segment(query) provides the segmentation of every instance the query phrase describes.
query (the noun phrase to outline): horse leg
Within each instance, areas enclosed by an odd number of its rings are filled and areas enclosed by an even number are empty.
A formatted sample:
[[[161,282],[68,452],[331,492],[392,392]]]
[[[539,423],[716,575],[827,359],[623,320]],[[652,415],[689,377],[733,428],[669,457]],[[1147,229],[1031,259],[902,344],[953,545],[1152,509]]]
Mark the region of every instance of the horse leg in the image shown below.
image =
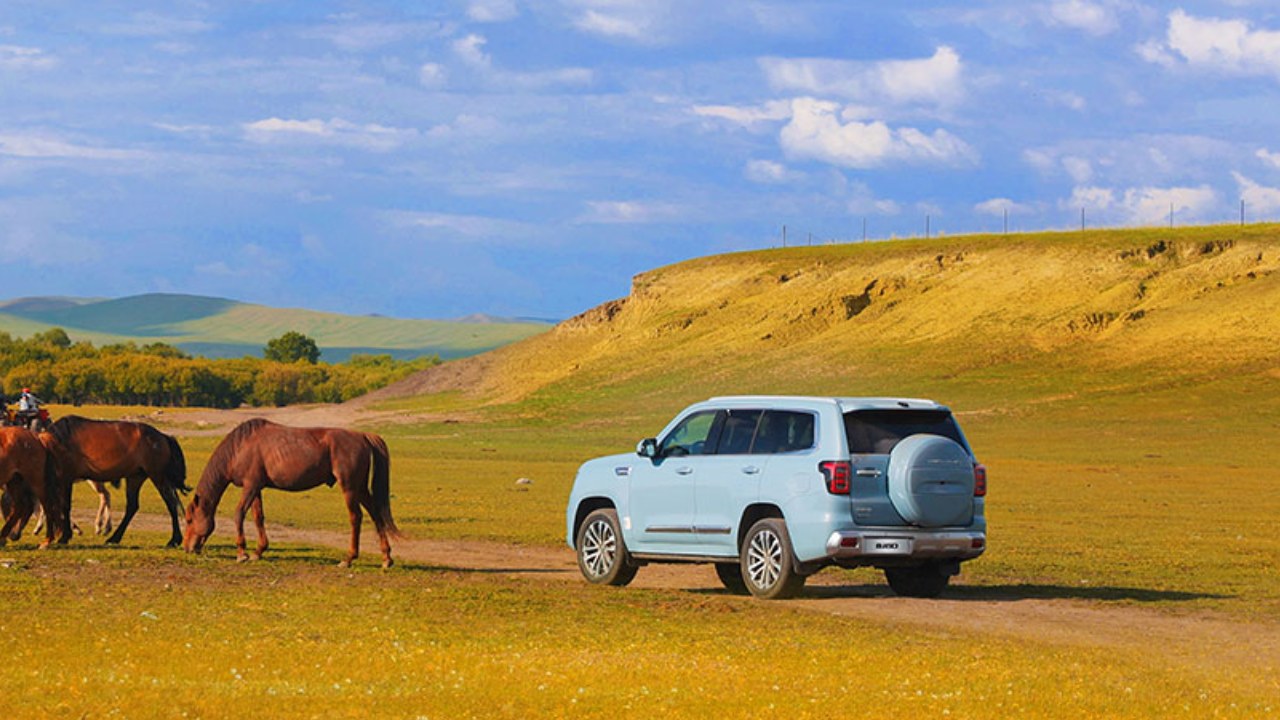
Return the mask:
[[[111,532],[112,526],[112,516],[110,496],[105,484],[99,481],[93,480],[89,480],[90,484],[97,493],[99,497],[99,507],[95,519],[95,534],[101,535],[105,535]]]
[[[254,520],[258,535],[258,544],[255,551],[251,556],[251,560],[261,560],[264,552],[268,549],[269,545],[266,533],[263,507],[261,493],[259,492],[256,496],[251,506]]]
[[[360,505],[360,500],[356,494],[344,487],[343,492],[349,514],[352,531],[350,547],[347,557],[339,563],[339,567],[349,567],[359,554],[359,547],[362,518],[362,511]]]
[[[139,509],[139,491],[147,476],[143,474],[136,474],[126,478],[126,507],[124,516],[116,530],[105,543],[113,545],[119,544],[129,524]]]
[[[153,478],[152,482],[156,485],[170,515],[172,531],[171,538],[165,547],[174,548],[182,545],[182,532],[179,520],[179,516],[181,509],[181,503],[176,490],[167,484],[157,484]]]
[[[243,562],[249,559],[246,549],[246,540],[244,532],[244,520],[246,511],[253,503],[259,491],[247,481],[243,487],[241,497],[234,512],[234,519],[236,534],[237,561]]]
[[[379,514],[375,512],[372,501],[372,497],[365,493],[361,500],[361,504],[369,514],[373,520],[378,535],[380,547],[383,558],[382,568],[389,568],[393,566],[394,562],[391,557],[391,547],[385,526]]]

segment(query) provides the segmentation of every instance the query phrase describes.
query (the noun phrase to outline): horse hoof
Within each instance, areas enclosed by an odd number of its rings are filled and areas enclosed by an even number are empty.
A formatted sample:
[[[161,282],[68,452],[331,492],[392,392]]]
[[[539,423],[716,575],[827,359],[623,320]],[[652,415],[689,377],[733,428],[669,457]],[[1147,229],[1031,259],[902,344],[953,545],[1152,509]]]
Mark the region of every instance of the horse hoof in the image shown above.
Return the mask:
[[[338,563],[338,567],[343,568],[349,568],[351,565],[351,561],[344,559]]]
[[[382,564],[382,568],[385,569],[391,568],[394,564],[394,561],[389,557],[385,558]]]
[[[250,555],[250,561],[260,561],[263,557],[261,553],[254,553]]]
[[[246,555],[237,555],[236,561],[242,563],[247,562],[250,558]]]
[[[50,542],[47,540],[40,543],[37,547],[38,550],[45,550],[50,546]]]

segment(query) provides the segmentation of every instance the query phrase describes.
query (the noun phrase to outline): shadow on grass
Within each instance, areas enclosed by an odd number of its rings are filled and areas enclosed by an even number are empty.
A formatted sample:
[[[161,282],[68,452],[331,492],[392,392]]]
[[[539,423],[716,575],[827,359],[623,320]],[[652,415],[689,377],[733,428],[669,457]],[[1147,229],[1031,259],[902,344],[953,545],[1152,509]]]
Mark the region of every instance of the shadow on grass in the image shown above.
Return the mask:
[[[1001,585],[953,585],[943,592],[940,600],[957,601],[1009,602],[1038,599],[1047,600],[1081,600],[1147,602],[1186,602],[1208,599],[1227,599],[1235,596],[1222,594],[1109,586],[1078,586],[1020,583]],[[858,597],[896,597],[886,585],[861,585],[827,586],[818,585],[806,587],[803,597],[811,599],[828,599]]]

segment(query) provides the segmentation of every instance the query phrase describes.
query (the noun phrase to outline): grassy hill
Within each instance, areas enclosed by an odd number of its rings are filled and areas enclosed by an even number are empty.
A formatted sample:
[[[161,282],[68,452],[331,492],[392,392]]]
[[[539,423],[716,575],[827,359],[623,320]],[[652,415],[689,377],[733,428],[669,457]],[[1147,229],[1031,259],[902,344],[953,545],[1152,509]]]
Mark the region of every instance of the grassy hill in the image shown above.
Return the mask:
[[[716,392],[943,393],[952,401],[980,407],[1010,393],[1047,397],[1120,383],[1130,387],[1156,387],[1174,380],[1269,372],[1276,367],[1280,329],[1280,226],[1263,225],[950,238],[773,250],[708,257],[647,272],[635,278],[631,294],[566,321],[548,333],[462,363],[450,363],[385,390],[383,397],[459,389],[495,402],[561,398],[580,399],[614,393],[644,397],[656,391],[678,402]]]
[[[174,294],[148,294],[117,299],[101,300],[66,298],[25,298],[0,304],[0,330],[23,337],[53,327],[63,327],[73,339],[90,341],[96,344],[132,341],[142,343],[162,341],[207,357],[235,357],[259,354],[266,341],[293,329],[315,338],[326,360],[339,361],[356,352],[388,353],[404,358],[435,354],[447,359],[475,354],[542,332],[548,325],[535,322],[461,322],[344,315],[300,309],[281,309],[220,298]]]

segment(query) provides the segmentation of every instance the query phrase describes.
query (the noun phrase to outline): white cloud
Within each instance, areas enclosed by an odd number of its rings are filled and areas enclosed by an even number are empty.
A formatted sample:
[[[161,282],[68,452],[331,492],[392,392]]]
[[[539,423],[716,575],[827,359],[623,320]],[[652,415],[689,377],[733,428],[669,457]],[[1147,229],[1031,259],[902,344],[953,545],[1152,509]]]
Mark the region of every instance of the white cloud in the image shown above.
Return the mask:
[[[1280,78],[1280,32],[1262,29],[1254,29],[1248,21],[1193,17],[1180,9],[1170,13],[1166,39],[1162,42],[1153,39],[1137,47],[1139,55],[1148,61],[1170,67],[1184,63],[1188,66],[1231,75],[1271,75]]]
[[[1271,152],[1264,148],[1259,148],[1255,154],[1255,156],[1262,160],[1265,163],[1275,169],[1280,169],[1280,153]]]
[[[1093,176],[1093,170],[1092,165],[1088,159],[1076,156],[1068,156],[1062,157],[1061,162],[1064,169],[1072,180],[1077,184],[1082,185],[1092,180]]]
[[[39,48],[10,45],[0,45],[0,69],[45,69],[56,65],[56,60]]]
[[[374,124],[359,125],[339,118],[328,120],[313,119],[307,120],[294,120],[274,117],[243,124],[245,135],[251,141],[262,143],[296,140],[307,140],[379,151],[390,151],[417,136],[417,130],[397,128]]]
[[[902,210],[901,205],[894,200],[877,197],[871,188],[864,183],[856,182],[851,185],[849,198],[846,204],[847,211],[853,215],[898,215]]]
[[[758,129],[763,125],[779,122],[789,119],[791,115],[791,104],[786,101],[771,101],[762,105],[744,107],[725,105],[694,106],[691,111],[698,116],[720,119],[750,129]]]
[[[1094,223],[1118,223],[1126,225],[1160,225],[1168,222],[1170,210],[1174,212],[1176,221],[1187,222],[1201,221],[1221,207],[1218,195],[1212,188],[1203,185],[1196,187],[1149,187],[1129,188],[1122,191],[1094,186],[1075,188],[1070,199],[1059,204],[1065,209],[1074,210],[1084,208],[1087,218],[1092,217]]]
[[[1254,214],[1270,214],[1280,210],[1280,188],[1276,188],[1265,186],[1251,180],[1238,172],[1233,172],[1232,174],[1237,183],[1241,199],[1245,204],[1247,211]]]
[[[908,127],[894,129],[882,122],[842,122],[837,116],[838,104],[808,98],[792,100],[792,119],[781,129],[780,140],[783,149],[789,157],[816,160],[844,167],[863,169],[899,162],[953,165],[976,163],[977,154],[968,144],[944,130],[939,129],[930,134]]]
[[[639,224],[673,222],[682,218],[685,214],[684,209],[677,205],[669,203],[645,201],[587,201],[587,212],[578,218],[577,222],[583,224]]]
[[[1080,30],[1096,36],[1109,34],[1118,28],[1117,19],[1110,8],[1098,3],[1087,0],[1055,0],[1048,9],[1051,23]]]
[[[570,5],[574,7],[572,24],[581,31],[606,37],[650,44],[661,39],[657,30],[661,19],[675,11],[666,0],[571,0]]]
[[[444,67],[437,63],[424,63],[419,70],[419,80],[421,84],[429,88],[436,89],[444,87],[447,82],[447,73]]]
[[[744,176],[750,181],[763,184],[779,184],[793,181],[803,177],[803,174],[791,170],[781,163],[764,160],[750,160],[744,170]]]
[[[6,156],[26,158],[53,158],[103,160],[114,160],[135,159],[145,157],[145,153],[130,150],[96,147],[73,143],[50,135],[34,134],[0,134],[0,156]]]
[[[469,65],[481,68],[488,68],[491,64],[491,57],[482,50],[487,42],[485,37],[475,34],[470,34],[453,42],[452,47],[456,56]]]
[[[963,66],[957,51],[941,45],[931,57],[917,60],[894,60],[870,62],[811,58],[807,59],[763,58],[758,61],[771,88],[776,91],[837,98],[874,105],[889,104],[895,105],[928,104],[943,106],[954,104],[963,98],[965,91],[962,73]]]
[[[471,0],[467,10],[468,17],[475,22],[491,23],[509,21],[519,16],[519,8],[514,0]]]
[[[529,230],[523,223],[504,219],[478,215],[407,211],[392,211],[385,214],[386,219],[396,226],[424,230],[444,230],[455,236],[463,236],[476,238],[513,239],[528,234]]]
[[[978,213],[1000,217],[1006,212],[1012,215],[1017,214],[1024,214],[1033,212],[1035,208],[1030,205],[1019,203],[1007,198],[994,198],[975,204],[974,209]]]

